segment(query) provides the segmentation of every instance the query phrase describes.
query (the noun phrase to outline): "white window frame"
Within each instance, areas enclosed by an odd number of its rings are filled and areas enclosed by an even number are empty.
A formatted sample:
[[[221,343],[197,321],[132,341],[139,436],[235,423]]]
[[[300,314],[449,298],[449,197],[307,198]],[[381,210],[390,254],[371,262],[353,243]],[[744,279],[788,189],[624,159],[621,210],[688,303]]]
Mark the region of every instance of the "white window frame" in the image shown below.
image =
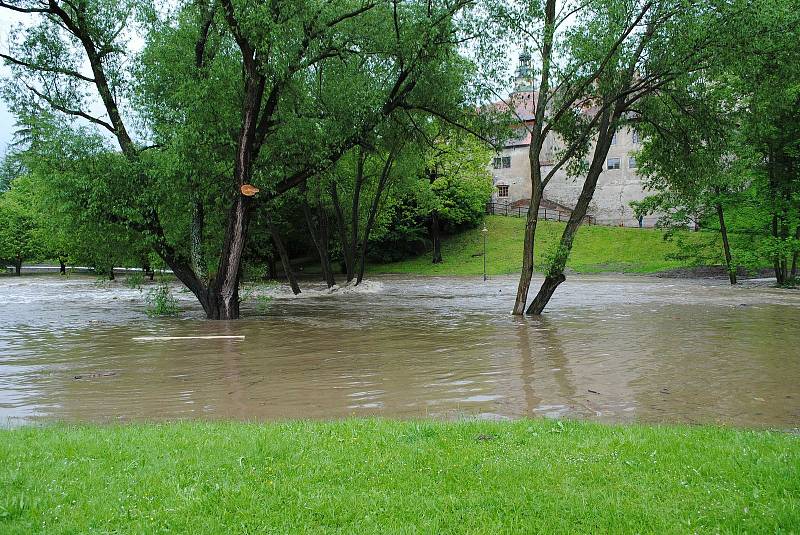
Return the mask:
[[[607,170],[616,170],[621,168],[621,159],[617,157],[607,158]]]

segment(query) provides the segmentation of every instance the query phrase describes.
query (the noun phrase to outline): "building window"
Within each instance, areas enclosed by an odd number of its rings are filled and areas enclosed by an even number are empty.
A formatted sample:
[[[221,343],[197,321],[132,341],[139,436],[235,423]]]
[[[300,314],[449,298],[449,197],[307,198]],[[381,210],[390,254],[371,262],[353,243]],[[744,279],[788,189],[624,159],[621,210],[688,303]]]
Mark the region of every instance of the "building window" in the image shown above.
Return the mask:
[[[502,157],[502,167],[505,168],[510,168],[511,166],[511,158],[508,156],[504,157]]]
[[[497,186],[498,190],[498,197],[508,197],[509,195],[509,186],[507,185],[499,185]]]
[[[502,158],[500,157],[495,157],[493,160],[493,168],[496,169],[500,169],[502,165]]]
[[[633,143],[637,144],[640,142],[640,138],[638,133],[634,131],[632,134],[632,139]]]
[[[607,169],[620,169],[620,158],[608,158],[607,163]]]
[[[617,135],[615,132],[612,137],[611,144],[612,145],[617,145],[618,139]]]
[[[637,165],[636,158],[632,156],[630,157],[629,158],[628,167],[631,169],[637,168]]]

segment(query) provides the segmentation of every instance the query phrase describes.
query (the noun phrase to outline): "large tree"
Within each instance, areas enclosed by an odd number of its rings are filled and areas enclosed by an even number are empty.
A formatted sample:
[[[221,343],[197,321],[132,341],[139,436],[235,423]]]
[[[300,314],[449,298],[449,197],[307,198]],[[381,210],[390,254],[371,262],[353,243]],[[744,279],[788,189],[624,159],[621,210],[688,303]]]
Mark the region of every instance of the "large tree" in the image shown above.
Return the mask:
[[[5,93],[17,112],[27,111],[31,117],[46,107],[82,120],[110,133],[118,145],[129,178],[126,190],[115,191],[120,200],[102,206],[106,219],[142,234],[175,275],[195,294],[210,319],[233,319],[239,317],[239,286],[253,203],[268,201],[329,168],[399,110],[438,111],[437,83],[449,73],[442,68],[455,53],[460,37],[453,18],[470,3],[465,0],[426,2],[251,2],[246,0],[182,3],[163,13],[143,2],[3,0],[0,7],[38,17],[14,35],[6,62],[14,71]],[[143,51],[133,54],[127,40],[138,33],[145,35]]]
[[[507,27],[517,28],[539,60],[540,66],[531,81],[535,87],[531,98],[533,119],[529,128],[532,192],[525,235],[522,270],[513,312],[538,315],[543,311],[556,289],[566,278],[564,272],[575,236],[588,210],[615,133],[618,129],[632,125],[637,114],[636,105],[645,96],[662,91],[666,84],[685,73],[704,68],[716,53],[715,41],[721,28],[731,25],[729,14],[736,10],[726,2],[669,0],[604,0],[572,2],[545,0],[542,5],[536,2],[526,2],[495,10],[494,17]],[[534,244],[539,205],[549,180],[562,168],[584,183],[558,245],[544,256],[545,279],[530,305],[525,309],[534,268]],[[510,101],[507,106],[513,110],[520,106]]]

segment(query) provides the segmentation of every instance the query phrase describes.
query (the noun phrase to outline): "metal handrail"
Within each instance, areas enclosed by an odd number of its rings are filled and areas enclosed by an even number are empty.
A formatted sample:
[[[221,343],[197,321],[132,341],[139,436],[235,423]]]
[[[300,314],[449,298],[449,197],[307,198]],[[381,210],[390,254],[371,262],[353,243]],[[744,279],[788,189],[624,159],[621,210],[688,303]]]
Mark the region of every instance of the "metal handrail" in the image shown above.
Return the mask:
[[[513,217],[520,217],[527,216],[530,207],[524,206],[511,207],[511,203],[490,201],[486,206],[486,213],[490,215],[499,215]],[[584,221],[585,224],[591,224],[603,226],[622,226],[632,228],[640,227],[638,220],[631,217],[609,218],[598,218],[594,216],[586,215]],[[538,213],[541,220],[564,221],[568,221],[572,213],[565,210],[548,208],[540,208]],[[658,216],[648,216],[643,218],[641,226],[644,228],[651,228],[655,226],[659,218]]]

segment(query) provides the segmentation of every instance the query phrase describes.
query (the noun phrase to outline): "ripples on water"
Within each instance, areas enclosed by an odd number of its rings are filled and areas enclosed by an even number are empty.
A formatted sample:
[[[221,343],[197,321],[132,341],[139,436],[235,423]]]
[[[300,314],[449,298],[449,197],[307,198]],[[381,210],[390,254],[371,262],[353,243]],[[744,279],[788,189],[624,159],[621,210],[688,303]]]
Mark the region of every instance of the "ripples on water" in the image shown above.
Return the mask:
[[[263,419],[362,415],[451,418],[463,417],[512,418],[527,416],[576,417],[610,421],[721,423],[751,426],[798,427],[800,420],[800,292],[744,285],[734,289],[720,282],[653,279],[648,277],[573,277],[559,289],[546,316],[539,320],[509,316],[515,288],[514,279],[418,278],[385,277],[331,293],[317,285],[295,298],[284,286],[243,293],[273,296],[266,310],[255,297],[243,305],[244,320],[233,322],[206,322],[192,296],[174,287],[185,311],[180,318],[150,319],[145,315],[143,292],[78,277],[0,277],[0,419],[12,424],[40,418],[91,421],[209,418]],[[245,335],[245,340],[132,341],[139,336]]]

